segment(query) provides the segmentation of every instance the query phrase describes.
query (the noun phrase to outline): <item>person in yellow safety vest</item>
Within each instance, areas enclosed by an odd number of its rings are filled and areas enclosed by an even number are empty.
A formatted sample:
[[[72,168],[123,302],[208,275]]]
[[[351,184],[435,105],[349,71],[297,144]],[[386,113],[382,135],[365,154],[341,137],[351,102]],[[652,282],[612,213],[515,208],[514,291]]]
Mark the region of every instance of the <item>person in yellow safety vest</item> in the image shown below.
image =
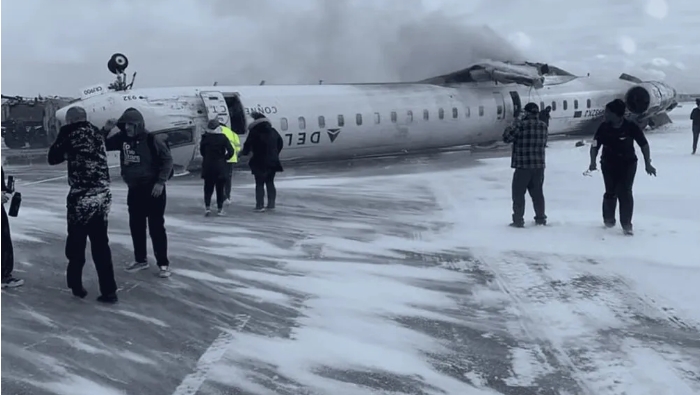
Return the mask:
[[[227,178],[225,187],[226,203],[229,204],[231,203],[231,198],[232,180],[234,167],[238,160],[238,154],[241,148],[240,140],[238,134],[237,134],[225,125],[220,125],[224,135],[228,138],[232,145],[234,149],[234,153],[232,157],[228,160],[227,165]]]

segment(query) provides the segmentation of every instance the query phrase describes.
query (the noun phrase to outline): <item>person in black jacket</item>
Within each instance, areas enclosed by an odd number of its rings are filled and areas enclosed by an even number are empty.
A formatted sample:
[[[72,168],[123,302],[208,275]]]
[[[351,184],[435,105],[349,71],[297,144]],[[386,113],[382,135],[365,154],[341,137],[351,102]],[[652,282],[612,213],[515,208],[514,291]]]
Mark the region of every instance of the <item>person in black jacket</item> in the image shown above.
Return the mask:
[[[10,199],[10,194],[14,191],[8,190],[5,180],[4,169],[2,167],[2,253],[2,288],[13,288],[21,286],[24,284],[24,280],[15,278],[12,274],[14,267],[14,253],[9,223],[9,219],[4,206]]]
[[[544,122],[547,126],[548,128],[550,121],[551,117],[551,113],[552,107],[550,106],[545,107],[547,108],[542,109],[540,113],[539,114],[539,119]]]
[[[279,156],[284,144],[281,135],[272,126],[267,118],[262,114],[255,112],[250,115],[254,120],[248,127],[250,132],[248,137],[247,137],[240,155],[245,156],[252,152],[253,156],[249,162],[250,169],[255,178],[256,186],[256,205],[255,210],[262,213],[266,209],[264,205],[265,189],[267,189],[268,201],[267,209],[271,210],[275,208],[276,200],[276,188],[274,182],[276,173],[284,171]]]
[[[635,152],[634,143],[639,145],[644,156],[646,172],[650,175],[656,176],[656,170],[651,163],[650,150],[648,142],[644,134],[637,124],[625,118],[626,104],[620,99],[615,99],[607,104],[605,108],[605,122],[599,127],[594,136],[590,151],[590,160],[589,171],[596,171],[596,161],[601,145],[603,149],[601,166],[605,187],[602,209],[604,223],[608,228],[616,225],[615,213],[618,200],[619,203],[620,222],[625,235],[633,235],[632,217],[634,204],[633,191],[633,186],[638,164],[638,159]]]
[[[214,190],[216,191],[218,215],[223,215],[223,208],[226,198],[225,188],[228,177],[228,167],[227,162],[234,154],[234,150],[229,139],[223,133],[219,121],[214,119],[208,122],[208,132],[202,135],[200,143],[200,152],[202,156],[202,163],[201,176],[204,181],[204,190],[205,216],[211,215],[211,200]]]
[[[700,140],[700,97],[696,101],[696,107],[691,112],[690,118],[692,121],[692,131],[693,135],[692,150],[692,155],[696,154],[698,143],[699,138]]]
[[[121,175],[128,188],[127,199],[130,231],[134,250],[134,262],[127,266],[126,271],[131,272],[148,269],[149,265],[147,258],[147,229],[150,236],[160,278],[168,278],[171,274],[168,253],[168,243],[164,216],[167,202],[166,183],[173,174],[173,161],[166,135],[161,134],[155,135],[146,130],[144,115],[135,108],[127,108],[118,120],[109,120],[105,126],[106,130],[112,130],[115,126],[120,130],[116,133],[108,136],[106,141],[107,151],[120,151],[120,161]]]
[[[83,298],[88,294],[82,283],[83,270],[86,260],[85,251],[89,237],[92,256],[97,272],[101,295],[97,300],[106,303],[117,302],[117,287],[114,274],[112,258],[108,235],[108,216],[110,211],[112,198],[110,187],[110,178],[105,143],[106,134],[88,122],[86,111],[78,106],[69,108],[66,114],[66,125],[61,128],[55,141],[48,150],[48,164],[57,165],[67,161],[69,192],[67,198],[67,212],[68,232],[65,249],[65,254],[68,259],[67,276],[67,285],[72,291],[73,295]]]

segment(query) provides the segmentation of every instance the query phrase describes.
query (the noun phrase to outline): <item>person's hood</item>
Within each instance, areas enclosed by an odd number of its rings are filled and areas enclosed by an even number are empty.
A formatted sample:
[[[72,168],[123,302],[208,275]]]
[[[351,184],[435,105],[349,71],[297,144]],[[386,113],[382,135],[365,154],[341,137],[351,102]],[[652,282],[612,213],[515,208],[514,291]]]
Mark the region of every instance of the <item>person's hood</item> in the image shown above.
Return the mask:
[[[117,122],[117,126],[123,129],[123,125],[127,123],[133,124],[137,125],[138,132],[145,132],[145,121],[143,116],[141,112],[134,108],[128,108],[120,117]]]
[[[213,129],[210,129],[206,130],[206,133],[209,134],[223,134],[223,130],[222,130],[221,126],[219,126]]]
[[[255,120],[248,125],[248,130],[250,131],[254,129],[256,127],[260,125],[262,125],[266,123],[269,125],[267,126],[271,126],[269,119],[268,119],[265,117]]]

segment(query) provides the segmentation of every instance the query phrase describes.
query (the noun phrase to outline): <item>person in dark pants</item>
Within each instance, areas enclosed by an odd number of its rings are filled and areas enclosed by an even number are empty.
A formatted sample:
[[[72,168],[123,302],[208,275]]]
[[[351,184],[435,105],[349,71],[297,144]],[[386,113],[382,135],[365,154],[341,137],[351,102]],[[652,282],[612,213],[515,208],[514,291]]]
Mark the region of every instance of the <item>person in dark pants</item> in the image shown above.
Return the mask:
[[[220,124],[218,120],[211,120],[208,124],[208,132],[201,136],[200,147],[200,152],[202,156],[202,163],[201,176],[204,181],[204,190],[205,216],[211,215],[211,201],[214,190],[216,190],[217,204],[217,215],[223,215],[223,207],[227,197],[225,190],[228,178],[228,165],[227,161],[234,155],[234,149],[228,137],[224,135]]]
[[[604,224],[608,227],[614,227],[616,223],[615,213],[618,200],[619,206],[620,221],[625,235],[633,235],[632,219],[634,206],[633,187],[638,161],[634,146],[635,140],[641,148],[645,161],[645,170],[650,175],[656,175],[656,170],[651,164],[650,150],[648,142],[644,134],[637,124],[624,118],[626,106],[622,100],[617,99],[608,103],[605,108],[605,121],[598,129],[594,136],[590,151],[590,160],[589,171],[596,171],[596,161],[601,145],[604,149],[601,158],[601,165],[605,186],[602,208]]]
[[[105,146],[105,134],[87,121],[87,114],[82,107],[70,107],[66,114],[66,125],[61,128],[56,139],[48,150],[48,164],[57,165],[67,161],[69,192],[67,198],[67,236],[65,248],[65,254],[68,260],[67,274],[67,285],[75,296],[82,298],[88,295],[82,283],[82,273],[86,260],[85,251],[89,237],[93,261],[97,270],[100,292],[98,301],[108,303],[117,303],[117,287],[114,274],[112,258],[108,235],[108,217],[112,200],[109,171]]]
[[[691,113],[690,118],[692,121],[692,131],[693,135],[692,150],[692,155],[696,154],[698,143],[700,136],[700,98],[696,100],[696,108],[693,109]]]
[[[519,228],[524,227],[525,194],[527,191],[532,199],[535,213],[534,219],[537,225],[546,225],[547,218],[545,214],[545,200],[543,192],[545,165],[545,149],[548,138],[548,129],[546,123],[539,119],[539,107],[534,103],[529,103],[524,107],[525,115],[523,119],[517,119],[504,131],[503,138],[504,143],[512,143],[511,167],[515,169],[512,184],[512,191],[513,213],[511,226]]]
[[[255,178],[256,188],[256,204],[255,211],[261,212],[274,209],[276,202],[276,188],[274,182],[275,176],[277,172],[284,171],[279,158],[280,153],[283,148],[283,140],[279,133],[272,126],[267,118],[259,113],[255,112],[250,115],[254,120],[248,127],[250,132],[245,142],[240,155],[245,156],[252,152],[253,156],[249,161],[249,165]],[[268,203],[267,207],[264,206],[265,190],[267,188]]]
[[[223,134],[227,137],[231,144],[234,150],[233,154],[227,163],[227,179],[225,187],[226,204],[230,204],[231,202],[232,180],[234,172],[234,167],[238,161],[238,157],[237,153],[241,150],[241,146],[240,139],[237,133],[232,130],[225,125],[220,125]]]
[[[136,109],[129,107],[117,121],[109,120],[105,128],[110,130],[116,125],[120,131],[107,138],[107,151],[120,150],[120,159],[121,175],[128,187],[127,202],[131,235],[133,244],[135,261],[126,268],[127,273],[147,269],[149,265],[147,258],[147,228],[150,235],[160,277],[166,278],[171,275],[164,215],[167,201],[166,183],[173,175],[173,161],[169,147],[163,135],[153,135],[146,129],[143,115]]]
[[[539,114],[539,119],[544,122],[547,126],[548,128],[551,117],[551,112],[552,108],[551,106],[547,106],[546,108],[542,110]]]
[[[13,277],[14,263],[14,251],[11,237],[11,233],[9,223],[9,219],[4,206],[10,199],[10,194],[14,191],[8,190],[5,180],[4,169],[2,167],[2,252],[2,288],[15,288],[24,285],[24,280]]]

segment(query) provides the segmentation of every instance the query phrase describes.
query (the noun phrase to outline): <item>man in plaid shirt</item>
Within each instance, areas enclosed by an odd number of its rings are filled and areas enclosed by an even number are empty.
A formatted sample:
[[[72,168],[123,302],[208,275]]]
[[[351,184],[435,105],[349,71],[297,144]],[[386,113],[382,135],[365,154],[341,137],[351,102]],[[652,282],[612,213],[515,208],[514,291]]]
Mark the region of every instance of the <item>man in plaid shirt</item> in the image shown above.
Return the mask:
[[[512,143],[512,150],[511,167],[515,169],[512,184],[513,213],[511,226],[519,228],[524,227],[525,193],[529,192],[532,199],[535,213],[535,221],[537,225],[546,225],[545,202],[543,191],[545,164],[545,149],[548,138],[548,125],[539,119],[539,109],[537,105],[531,102],[524,107],[525,115],[523,119],[517,119],[504,131],[503,138],[504,143]]]

